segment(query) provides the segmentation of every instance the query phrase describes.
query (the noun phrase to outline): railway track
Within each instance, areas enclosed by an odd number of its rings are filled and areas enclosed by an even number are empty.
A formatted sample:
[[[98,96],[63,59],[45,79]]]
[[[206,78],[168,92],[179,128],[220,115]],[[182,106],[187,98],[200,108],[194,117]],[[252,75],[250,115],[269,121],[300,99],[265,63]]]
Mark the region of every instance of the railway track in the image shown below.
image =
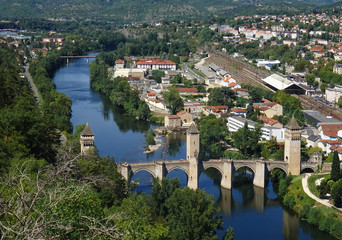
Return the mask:
[[[231,75],[239,84],[243,84],[243,83],[265,88],[275,93],[275,91],[265,86],[262,80],[263,79],[271,75],[272,73],[257,68],[248,63],[242,61],[234,58],[223,53],[217,52],[210,52],[211,57],[207,60],[221,67]],[[324,115],[331,116],[341,121],[342,121],[342,111],[331,106],[319,100],[305,95],[293,95],[300,100],[303,108],[318,111]]]
[[[339,120],[342,121],[342,114],[341,110],[335,108],[325,103],[318,99],[312,98],[308,96],[304,95],[292,95],[298,98],[301,102],[302,106],[304,109],[308,109],[318,111],[323,114],[325,115],[334,117],[334,118]]]

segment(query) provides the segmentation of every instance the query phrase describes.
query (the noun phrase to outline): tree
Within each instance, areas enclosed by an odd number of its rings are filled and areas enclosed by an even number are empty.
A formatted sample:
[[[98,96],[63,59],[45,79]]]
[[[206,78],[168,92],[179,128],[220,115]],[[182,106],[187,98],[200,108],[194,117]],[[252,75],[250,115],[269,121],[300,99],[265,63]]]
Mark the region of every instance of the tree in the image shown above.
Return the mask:
[[[226,87],[221,87],[223,88],[215,88],[210,90],[210,96],[209,94],[208,104],[211,106],[220,106],[224,105],[228,107],[229,109],[234,106],[234,101],[236,100],[236,96],[235,94],[230,88]]]
[[[285,179],[281,179],[279,183],[279,191],[278,193],[279,197],[284,198],[288,191],[287,187],[288,187]]]
[[[335,183],[332,188],[331,194],[332,198],[334,201],[334,205],[336,206],[340,206],[342,203],[342,179],[341,179],[336,182]]]
[[[209,158],[218,158],[223,157],[224,150],[226,149],[225,143],[228,136],[228,130],[225,122],[223,118],[216,118],[212,113],[208,116],[202,115],[198,123],[198,128],[200,132],[200,154],[201,158],[205,159]]]
[[[186,187],[182,190],[177,188],[170,197],[166,200],[165,205],[168,213],[166,218],[170,231],[170,239],[208,240],[218,238],[215,234],[216,229],[221,228],[222,221],[220,217],[214,216],[218,210],[215,206],[213,197],[208,195],[202,190],[198,189],[195,191]]]
[[[251,130],[248,127],[248,122],[246,121],[244,125],[245,126],[241,128],[236,132],[232,134],[233,143],[234,147],[238,148],[245,156],[251,156],[258,153],[259,147],[258,143],[261,136],[261,127],[257,126],[255,129]]]
[[[154,80],[156,80],[157,83],[161,83],[161,77],[164,77],[165,76],[165,72],[164,71],[156,70],[152,70],[152,76]]]
[[[225,233],[224,238],[223,236],[223,240],[233,240],[234,238],[234,231],[232,227],[229,227]]]
[[[168,91],[164,92],[163,95],[166,105],[169,110],[171,114],[175,114],[183,109],[184,105],[183,101],[176,89],[177,88],[171,87],[169,87]]]
[[[333,155],[333,159],[331,173],[331,179],[336,182],[337,181],[340,179],[340,162],[339,158],[338,153],[337,151],[334,151]]]
[[[247,109],[246,114],[246,118],[250,119],[254,114],[254,108],[253,103],[249,103]]]
[[[338,100],[337,104],[341,109],[342,107],[342,96],[340,96]]]

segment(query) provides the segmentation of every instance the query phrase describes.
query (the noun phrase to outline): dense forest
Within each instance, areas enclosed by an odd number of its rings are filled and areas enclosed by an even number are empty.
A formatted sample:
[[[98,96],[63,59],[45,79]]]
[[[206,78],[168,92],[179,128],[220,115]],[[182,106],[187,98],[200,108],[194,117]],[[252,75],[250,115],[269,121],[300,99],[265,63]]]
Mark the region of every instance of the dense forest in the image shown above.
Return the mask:
[[[0,1],[1,16],[8,19],[17,18],[37,18],[54,19],[58,21],[67,21],[72,24],[76,21],[83,20],[97,22],[101,21],[104,22],[108,21],[118,23],[145,22],[153,22],[166,20],[204,18],[215,16],[219,16],[251,14],[291,14],[312,10],[318,7],[313,4],[322,5],[335,2],[335,0],[328,0],[322,1],[316,0],[296,1],[286,2],[278,0],[259,0],[249,1],[245,0],[241,1],[225,0],[226,1],[213,0],[209,1],[197,0],[186,1],[186,2],[180,0],[172,1],[161,0],[157,1],[146,0],[137,2],[132,0],[128,1],[122,1],[112,0],[108,1],[100,0],[92,1],[86,0],[72,1],[68,0],[46,1],[38,0],[33,2],[27,0],[18,2],[14,0],[8,1]]]

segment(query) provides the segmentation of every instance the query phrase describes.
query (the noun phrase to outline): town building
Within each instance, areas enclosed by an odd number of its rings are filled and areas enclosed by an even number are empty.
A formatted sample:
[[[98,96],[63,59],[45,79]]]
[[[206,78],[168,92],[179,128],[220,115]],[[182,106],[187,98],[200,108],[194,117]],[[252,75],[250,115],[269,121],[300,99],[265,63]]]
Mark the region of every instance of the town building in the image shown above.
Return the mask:
[[[137,62],[137,68],[141,69],[160,70],[176,70],[176,63],[173,62],[169,60],[139,60],[141,61]]]
[[[257,124],[257,123],[251,120],[238,116],[229,116],[228,119],[227,127],[230,132],[235,132],[239,129],[243,127],[246,121],[249,129],[255,129]],[[284,141],[284,128],[272,127],[266,126],[262,126],[261,129],[261,134],[262,132],[261,139],[264,140],[269,140],[273,137],[275,137],[276,138],[278,142],[280,142]]]
[[[338,74],[342,74],[342,64],[341,64],[335,63],[337,64],[334,64],[333,68],[333,72]]]
[[[164,118],[164,125],[165,127],[169,127],[173,128],[182,126],[182,121],[180,116],[178,115],[166,115]]]
[[[118,69],[123,69],[125,64],[124,60],[118,59],[115,61],[115,68]]]
[[[342,95],[342,85],[337,85],[333,88],[326,88],[325,95],[325,99],[329,102],[333,103],[337,103],[339,99]]]

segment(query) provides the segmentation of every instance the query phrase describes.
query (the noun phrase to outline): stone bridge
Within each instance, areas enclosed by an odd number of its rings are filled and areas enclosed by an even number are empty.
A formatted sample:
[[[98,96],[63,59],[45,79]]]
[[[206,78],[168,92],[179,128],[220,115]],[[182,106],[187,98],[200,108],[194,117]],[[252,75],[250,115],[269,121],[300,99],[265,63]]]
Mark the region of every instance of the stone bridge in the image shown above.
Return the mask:
[[[310,168],[311,170],[316,171],[320,165],[319,161],[301,163],[300,158],[300,128],[293,117],[290,122],[286,127],[284,157],[285,161],[265,161],[261,159],[255,160],[242,160],[220,159],[214,159],[206,161],[202,161],[198,157],[200,143],[199,132],[195,124],[192,122],[187,132],[187,147],[186,160],[180,160],[158,161],[142,163],[124,163],[118,164],[118,171],[123,175],[125,179],[129,181],[134,174],[143,170],[148,172],[155,178],[161,179],[174,169],[181,169],[186,173],[188,180],[187,186],[193,189],[198,189],[199,175],[208,168],[216,168],[221,174],[221,185],[223,188],[230,189],[232,188],[232,179],[234,172],[243,167],[248,167],[254,174],[253,184],[264,189],[265,183],[265,177],[271,170],[276,168],[281,169],[288,175],[289,173],[297,175],[304,169]]]
[[[253,184],[264,189],[265,183],[265,178],[270,170],[277,168],[283,170],[287,176],[289,174],[288,167],[288,163],[283,161],[246,160],[215,159],[207,161],[202,161],[195,159],[191,159],[194,161],[188,160],[178,160],[158,161],[142,163],[122,163],[118,164],[118,171],[123,175],[126,180],[130,180],[133,175],[140,171],[147,171],[155,178],[163,179],[170,172],[175,169],[183,170],[187,176],[188,180],[188,186],[194,189],[198,188],[199,175],[205,170],[209,168],[215,168],[221,173],[221,186],[228,189],[232,189],[232,179],[234,172],[243,167],[249,168],[254,174]],[[305,163],[301,169],[308,168],[314,171],[318,169],[318,164],[310,163]]]

